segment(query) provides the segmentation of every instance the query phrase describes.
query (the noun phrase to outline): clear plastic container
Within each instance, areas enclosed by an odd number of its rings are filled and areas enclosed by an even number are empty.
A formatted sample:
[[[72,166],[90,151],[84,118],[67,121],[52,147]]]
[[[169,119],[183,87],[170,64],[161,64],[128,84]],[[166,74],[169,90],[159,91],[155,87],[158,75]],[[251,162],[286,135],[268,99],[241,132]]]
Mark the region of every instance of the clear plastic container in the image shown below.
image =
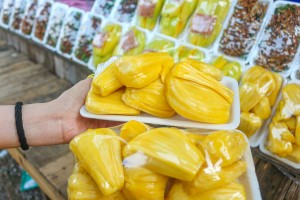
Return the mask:
[[[62,29],[63,23],[67,12],[69,8],[66,4],[56,3],[53,6],[52,14],[51,14],[48,27],[47,28],[46,34],[44,38],[44,42],[43,42],[46,47],[53,51],[57,50],[55,49],[57,45],[60,33]]]
[[[1,11],[1,15],[0,26],[4,27],[5,28],[9,28],[11,21],[14,5],[15,1],[13,0],[4,0],[3,3],[2,9]]]
[[[33,28],[32,35],[33,36],[31,36],[33,40],[39,43],[42,43],[44,40],[49,22],[54,2],[51,0],[46,0],[38,7],[36,16]]]
[[[176,49],[174,49],[173,58],[176,63],[185,58],[195,59],[196,60],[204,62],[208,62],[210,58],[210,52],[209,52],[205,49],[199,47],[186,43],[182,42],[178,42]]]
[[[252,52],[253,52],[250,56],[250,66],[259,65],[264,67],[270,70],[280,73],[282,76],[287,77],[291,74],[297,52],[299,49],[299,40],[298,42],[300,23],[299,16],[295,13],[295,9],[300,10],[300,4],[291,2],[283,1],[276,1],[272,6],[270,13],[268,14],[266,26],[265,27],[260,38]],[[284,31],[281,27],[285,27]]]
[[[157,34],[152,34],[152,36],[146,46],[144,50],[144,52],[165,52],[171,54],[169,55],[173,55],[173,53],[177,46],[177,41],[174,39],[170,37],[165,36],[161,34],[155,33]]]
[[[94,3],[93,7],[92,8],[92,12],[97,15],[102,15],[100,16],[108,17],[112,11],[115,4],[116,0],[96,0]]]
[[[67,13],[64,22],[63,27],[61,31],[57,46],[56,47],[57,52],[67,58],[71,58],[72,53],[74,49],[78,33],[81,23],[84,13],[84,11],[76,8],[70,8]]]
[[[297,146],[295,142],[299,140],[297,136],[297,126],[295,132],[292,134],[298,139],[295,139],[291,142],[292,148],[295,151],[293,156],[290,155],[292,154],[287,152],[291,150],[290,145],[288,141],[291,141],[289,137],[291,133],[287,134],[284,136],[281,134],[284,133],[280,131],[285,130],[284,126],[282,129],[277,129],[276,133],[274,131],[273,135],[276,134],[276,135],[275,139],[277,138],[281,140],[282,140],[282,137],[285,137],[284,141],[286,142],[286,145],[282,145],[278,144],[278,148],[284,147],[286,149],[281,151],[283,152],[278,151],[278,155],[270,151],[267,146],[268,146],[269,135],[270,133],[269,126],[270,128],[272,121],[274,124],[278,124],[283,121],[280,121],[274,122],[274,120],[276,113],[281,105],[283,100],[282,94],[280,94],[280,98],[278,99],[281,100],[277,102],[276,109],[273,114],[272,119],[268,125],[263,130],[264,138],[263,136],[262,142],[261,142],[259,147],[261,151],[265,154],[282,162],[291,166],[296,169],[300,169],[300,162],[299,158],[297,163],[294,159],[298,157],[299,153],[297,153],[297,149],[299,149],[299,145],[297,143]],[[287,83],[287,85],[291,84],[295,84],[299,86],[300,88],[300,84],[299,81],[295,81],[293,80]],[[287,111],[294,108],[293,107],[298,105],[289,104],[290,108]],[[284,154],[282,156],[278,156],[279,152]],[[291,131],[290,127],[288,125],[288,130]],[[288,123],[289,119],[287,119],[286,123]],[[296,92],[295,94],[291,94],[293,95],[297,95]],[[287,115],[283,117],[288,117],[288,115]],[[274,144],[272,148],[276,148],[274,146]],[[297,118],[296,120],[296,125],[297,123]]]
[[[15,32],[19,32],[19,31],[21,27],[21,23],[23,19],[27,2],[27,0],[16,0],[15,3],[12,16],[12,19],[10,23],[10,29],[14,31]]]
[[[39,4],[40,3],[34,0],[29,0],[26,6],[24,16],[21,24],[21,28],[20,32],[22,35],[23,36],[27,38],[30,38],[32,30],[33,30],[34,21],[36,16],[37,9]]]
[[[83,65],[87,65],[91,56],[93,51],[92,44],[95,34],[100,32],[103,23],[103,19],[101,16],[93,14],[89,12],[84,15],[81,25],[79,29],[78,36],[76,41],[74,50],[72,54],[72,58],[77,62]]]
[[[120,22],[131,23],[135,15],[137,8],[138,0],[120,0],[115,4],[117,4],[113,13],[113,17],[112,18]]]

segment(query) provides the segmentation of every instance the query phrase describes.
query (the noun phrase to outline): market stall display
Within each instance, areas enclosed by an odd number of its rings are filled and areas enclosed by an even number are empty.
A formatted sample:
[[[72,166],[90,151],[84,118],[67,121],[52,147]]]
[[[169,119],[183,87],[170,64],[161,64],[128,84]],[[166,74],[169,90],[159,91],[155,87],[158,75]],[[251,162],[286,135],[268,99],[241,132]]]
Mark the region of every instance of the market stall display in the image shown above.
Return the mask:
[[[71,59],[71,55],[73,51],[78,33],[81,23],[82,18],[84,14],[84,11],[75,8],[71,8],[67,14],[62,28],[57,47],[57,51],[64,56]]]
[[[64,4],[56,3],[53,6],[52,14],[49,21],[48,29],[46,32],[44,43],[46,46],[52,50],[55,50],[59,37],[62,27],[66,14],[68,8],[69,7]]]
[[[4,0],[3,3],[2,9],[1,12],[1,16],[0,25],[3,27],[8,28],[10,24],[11,19],[14,6],[14,0]]]
[[[116,9],[114,16],[114,17],[117,21],[130,23],[133,19],[135,12],[137,8],[138,0],[121,0],[119,4]]]
[[[83,18],[81,25],[79,29],[78,36],[75,44],[74,51],[72,56],[74,60],[80,62],[78,63],[86,64],[88,63],[93,51],[92,45],[91,45],[95,35],[100,32],[100,29],[103,22],[103,20],[100,16],[90,13],[86,13]]]
[[[23,19],[26,6],[27,2],[27,0],[16,0],[15,3],[13,11],[13,14],[11,22],[11,29],[15,31],[19,31],[20,27],[21,27],[21,23]]]
[[[21,28],[21,32],[24,36],[29,37],[30,37],[32,31],[35,18],[37,9],[38,7],[38,2],[34,0],[29,0],[25,9],[24,17],[22,21]]]
[[[37,12],[33,29],[32,36],[33,39],[39,42],[43,42],[46,32],[48,24],[49,24],[49,20],[53,5],[53,1],[51,0],[46,0],[41,4],[37,10]]]

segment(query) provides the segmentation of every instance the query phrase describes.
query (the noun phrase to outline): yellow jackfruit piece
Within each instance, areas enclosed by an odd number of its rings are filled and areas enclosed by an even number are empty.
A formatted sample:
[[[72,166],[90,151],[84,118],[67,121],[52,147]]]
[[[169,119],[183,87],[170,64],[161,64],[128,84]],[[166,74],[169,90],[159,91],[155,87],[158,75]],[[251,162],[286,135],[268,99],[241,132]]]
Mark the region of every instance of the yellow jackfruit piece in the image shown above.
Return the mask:
[[[198,171],[204,162],[204,158],[201,152],[196,145],[191,142],[185,132],[181,130],[174,128],[155,128],[157,129],[152,129],[139,135],[133,139],[127,144],[123,150],[123,156],[127,157],[137,152],[142,152],[147,158],[144,167],[157,173],[182,180],[191,181],[195,176]]]
[[[165,118],[173,116],[175,112],[169,105],[166,98],[165,91],[165,86],[160,79],[157,79],[157,80],[151,83],[143,88],[138,89],[132,88],[126,88],[125,92],[122,96],[122,100],[129,106],[142,111],[158,117],[165,117]]]
[[[95,94],[99,94],[102,96],[106,96],[110,94],[123,86],[116,78],[114,74],[114,71],[115,69],[118,65],[119,61],[117,60],[104,69],[104,71],[94,78],[92,82],[92,87],[91,85],[92,90]]]
[[[295,143],[298,145],[300,145],[300,116],[297,116],[296,119],[295,135]]]
[[[213,165],[218,164],[223,167],[229,166],[241,158],[244,154],[248,145],[247,140],[246,140],[244,135],[241,133],[237,131],[217,131],[210,134],[203,139],[201,143],[201,144],[197,146],[204,152],[206,160],[208,163],[208,159]]]
[[[218,81],[221,81],[223,79],[223,75],[221,71],[218,69],[210,65],[203,62],[191,59],[186,59],[182,62],[185,63],[186,63],[190,65],[196,69],[204,73],[205,73]]]
[[[283,80],[281,75],[277,73],[272,73],[274,79],[276,83],[276,87],[275,88],[268,97],[269,101],[271,106],[274,106],[275,103],[279,93]]]
[[[213,66],[221,70],[223,69],[223,68],[229,61],[222,56],[220,56],[216,58],[212,63]]]
[[[262,119],[254,114],[252,113],[248,113],[242,112],[240,116],[240,123],[238,129],[240,130],[247,135],[248,139],[249,138],[259,130],[262,125]]]
[[[120,137],[126,141],[127,142],[128,142],[132,139],[141,134],[147,131],[148,129],[149,131],[151,127],[141,122],[135,121],[136,120],[131,120],[123,125],[120,130]]]
[[[264,120],[265,119],[269,118],[271,114],[271,106],[267,97],[263,97],[253,108],[251,111],[256,115],[262,119]]]
[[[127,115],[139,115],[140,111],[133,108],[125,104],[122,100],[121,96],[124,94],[125,90],[124,89],[120,89],[107,96],[103,97],[99,95],[95,94],[91,91],[89,91],[88,96],[87,94],[85,105],[88,112],[95,114],[106,114]]]
[[[293,145],[292,150],[292,152],[287,155],[287,158],[297,163],[300,163],[300,146],[296,145]]]
[[[227,185],[196,195],[191,195],[186,192],[183,187],[181,183],[177,183],[173,185],[170,191],[166,200],[246,200],[246,195],[244,187],[240,184],[234,182]]]
[[[247,163],[244,161],[238,161],[226,167],[221,167],[218,165],[211,165],[211,163],[207,163],[205,167],[200,169],[200,170],[193,181],[189,182],[184,182],[183,185],[186,190],[187,191],[191,194],[193,195],[205,192],[212,189],[218,188],[225,185],[229,184],[234,181],[238,178],[246,171],[247,167]]]
[[[289,130],[293,133],[295,132],[296,126],[296,117],[292,117],[287,120],[283,122],[287,125],[287,126]]]
[[[194,48],[192,48],[184,46],[179,46],[175,51],[173,55],[174,59],[175,62],[177,63],[184,60],[184,59],[188,58],[196,60],[203,61],[205,57],[205,55],[201,50]]]
[[[248,112],[253,108],[254,108],[257,103],[259,102],[262,97],[259,93],[259,89],[258,89],[257,85],[251,83],[247,83],[242,85],[241,85],[239,89],[240,95],[240,107],[242,112]]]
[[[70,143],[70,149],[77,158],[78,160],[87,171],[97,184],[101,192],[106,196],[110,195],[118,191],[123,187],[124,181],[124,175],[122,163],[121,151],[120,140],[117,135],[113,130],[106,128],[100,128],[98,129],[90,130],[85,133],[79,135],[74,138]]]
[[[131,200],[164,200],[164,194],[166,186],[168,179],[168,177],[158,174],[149,170],[145,168],[140,167],[126,168],[125,166],[124,170],[125,176],[125,182],[124,187],[122,191],[127,198]]]
[[[174,65],[173,58],[167,53],[158,53],[148,52],[150,53],[145,53],[138,56],[124,56],[119,59],[118,66],[115,71],[115,75],[119,81],[127,87],[138,88],[142,88],[148,85],[157,79],[161,76],[163,82],[166,76]]]
[[[188,65],[184,63],[178,63],[175,67],[171,72],[166,81],[166,94],[169,105],[179,114],[184,117],[193,120],[201,122],[210,123],[214,123],[219,124],[228,122],[230,116],[230,112],[231,104],[233,100],[233,92],[229,89],[224,86],[214,79],[204,73],[199,71]]]
[[[291,133],[290,132],[286,124],[281,122],[272,123],[269,125],[269,131],[267,147],[270,151],[282,157],[284,157],[291,153],[292,151],[292,142],[294,142],[294,135]]]
[[[201,143],[201,142],[206,136],[207,135],[197,134],[189,134],[187,135],[192,142],[197,145]]]
[[[300,86],[296,84],[288,84],[283,88],[282,93],[283,98],[286,104],[285,109],[286,109],[293,115],[300,115]]]
[[[125,196],[120,192],[116,192],[108,196],[104,196],[100,191],[97,185],[80,163],[76,163],[73,172],[68,181],[68,199],[71,200],[126,200]]]

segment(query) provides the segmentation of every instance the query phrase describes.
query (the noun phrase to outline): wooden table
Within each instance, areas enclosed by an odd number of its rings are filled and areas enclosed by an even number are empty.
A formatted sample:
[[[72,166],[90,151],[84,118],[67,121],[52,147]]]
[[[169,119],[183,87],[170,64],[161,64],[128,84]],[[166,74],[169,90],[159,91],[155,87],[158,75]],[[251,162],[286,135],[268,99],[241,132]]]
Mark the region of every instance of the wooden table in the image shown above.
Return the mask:
[[[54,59],[55,55],[51,56],[49,52],[43,52],[38,45],[30,43],[30,48],[40,53],[45,58],[41,61],[43,65],[32,62],[29,58],[38,62],[38,60],[32,58],[35,56],[24,55],[3,44],[3,40],[0,43],[0,104],[13,104],[17,101],[22,101],[26,103],[41,102],[45,102],[55,98],[70,86],[66,79],[72,82],[76,82],[87,75],[90,71],[81,71],[83,67],[73,64],[64,64],[65,60],[59,57]],[[68,148],[68,144],[48,147],[35,147],[24,153],[18,149],[10,149],[8,150],[11,155],[24,169],[28,171],[31,175],[38,183],[43,191],[52,199],[58,200],[61,199],[67,199],[67,195],[66,191],[68,178],[71,173],[74,163],[73,157]],[[270,200],[300,200],[300,188],[292,178],[297,179],[293,176],[289,177],[285,175],[275,167],[261,158],[262,156],[258,149],[253,149],[255,165],[263,199]],[[8,37],[14,37],[5,32],[0,32],[0,39],[10,40]],[[67,70],[73,71],[72,75],[78,75],[74,79]],[[50,61],[52,66],[48,67]],[[45,64],[45,60],[48,60]]]

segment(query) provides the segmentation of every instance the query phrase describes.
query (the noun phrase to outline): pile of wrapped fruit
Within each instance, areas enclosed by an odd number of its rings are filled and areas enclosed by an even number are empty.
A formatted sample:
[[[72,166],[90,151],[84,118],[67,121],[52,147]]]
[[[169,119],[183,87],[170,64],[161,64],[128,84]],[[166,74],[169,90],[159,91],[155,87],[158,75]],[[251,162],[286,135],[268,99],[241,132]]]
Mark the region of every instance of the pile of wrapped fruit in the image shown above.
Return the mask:
[[[98,67],[96,74],[93,80],[91,89],[88,94],[85,105],[88,112],[95,114],[136,115],[140,115],[140,111],[144,112],[157,117],[168,118],[174,116],[176,113],[185,118],[199,122],[215,124],[224,124],[228,122],[230,118],[230,113],[233,101],[234,92],[221,83],[223,76],[220,70],[207,64],[191,59],[186,59],[176,64],[171,56],[166,53],[150,53],[142,54],[138,56],[124,56],[118,58],[114,57],[104,64]]]
[[[218,131],[203,135],[175,128],[152,128],[142,123],[135,121],[129,121],[120,128],[111,129],[107,128],[88,130],[74,138],[70,144],[70,148],[76,158],[76,163],[73,172],[68,182],[68,199],[73,200],[93,199],[102,200],[140,200],[144,199],[163,200],[196,200],[231,199],[242,200],[246,199],[246,189],[241,180],[247,170],[247,163],[243,158],[248,145],[245,136],[237,131]]]

